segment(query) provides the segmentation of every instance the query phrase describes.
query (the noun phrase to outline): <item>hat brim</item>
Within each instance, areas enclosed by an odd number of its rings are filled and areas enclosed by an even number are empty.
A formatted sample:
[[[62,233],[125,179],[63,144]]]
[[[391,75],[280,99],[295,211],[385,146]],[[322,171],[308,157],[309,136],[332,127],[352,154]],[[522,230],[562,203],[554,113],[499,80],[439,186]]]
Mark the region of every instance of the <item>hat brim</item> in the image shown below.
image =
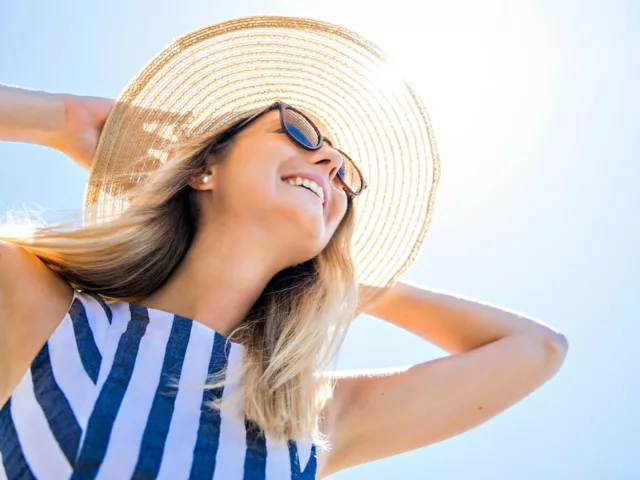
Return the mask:
[[[343,27],[315,20],[288,17],[260,16],[229,20],[202,28],[176,39],[152,59],[129,84],[117,100],[102,131],[85,194],[84,205],[100,218],[116,215],[126,209],[125,190],[144,180],[140,171],[153,171],[164,159],[162,152],[167,145],[207,131],[213,121],[282,100],[314,115],[328,128],[335,144],[348,153],[360,167],[370,187],[356,201],[357,225],[353,241],[353,253],[360,290],[360,312],[373,302],[393,284],[415,259],[422,245],[431,219],[440,166],[431,124],[425,108],[415,91],[401,76],[378,47]],[[132,180],[127,183],[109,181],[124,175]]]

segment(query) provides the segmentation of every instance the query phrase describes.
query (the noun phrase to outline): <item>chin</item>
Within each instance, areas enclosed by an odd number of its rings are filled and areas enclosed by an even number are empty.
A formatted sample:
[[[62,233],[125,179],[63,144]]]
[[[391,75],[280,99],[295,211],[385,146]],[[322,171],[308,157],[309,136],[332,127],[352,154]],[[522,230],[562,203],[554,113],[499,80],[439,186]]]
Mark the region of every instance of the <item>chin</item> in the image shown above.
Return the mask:
[[[295,257],[302,258],[298,263],[314,258],[326,247],[330,239],[327,229],[323,211],[310,202],[292,201],[288,199],[278,207],[278,220],[271,224],[270,231],[274,233],[276,237],[283,240],[282,245],[291,249],[291,253],[296,252]]]
[[[316,237],[310,237],[302,238],[298,237],[297,248],[294,247],[298,257],[300,258],[299,263],[309,260],[319,255],[323,251],[326,246],[328,242],[325,241],[324,238]]]
[[[312,246],[312,248],[309,248],[307,254],[307,260],[309,260],[316,257],[323,251],[327,244],[327,242],[320,242],[317,244]]]
[[[319,255],[324,249],[328,243],[328,240],[324,234],[324,229],[321,231],[311,228],[307,230],[299,228],[299,226],[295,226],[291,229],[273,230],[278,239],[288,239],[280,244],[285,248],[292,257],[292,263],[297,264],[305,262]]]

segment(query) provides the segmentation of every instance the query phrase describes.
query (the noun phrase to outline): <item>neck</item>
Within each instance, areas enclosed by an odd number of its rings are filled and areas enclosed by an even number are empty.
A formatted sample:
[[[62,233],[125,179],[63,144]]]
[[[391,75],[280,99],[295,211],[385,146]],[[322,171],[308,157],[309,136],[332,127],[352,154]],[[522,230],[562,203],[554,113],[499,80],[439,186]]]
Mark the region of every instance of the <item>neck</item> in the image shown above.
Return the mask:
[[[151,295],[141,302],[144,306],[180,315],[206,325],[227,338],[238,327],[269,281],[283,266],[273,265],[273,250],[265,248],[255,235],[245,232],[243,236],[235,235],[227,226],[223,229],[218,226],[214,232],[198,232],[187,254],[177,269],[165,284]]]

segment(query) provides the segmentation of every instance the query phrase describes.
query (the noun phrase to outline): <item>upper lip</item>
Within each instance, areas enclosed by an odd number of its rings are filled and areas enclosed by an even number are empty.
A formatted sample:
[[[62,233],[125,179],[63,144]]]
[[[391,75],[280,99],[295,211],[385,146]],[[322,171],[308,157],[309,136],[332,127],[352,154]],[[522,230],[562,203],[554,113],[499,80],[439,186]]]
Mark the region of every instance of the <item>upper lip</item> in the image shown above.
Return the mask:
[[[310,180],[316,183],[322,188],[324,196],[323,207],[326,203],[328,198],[329,190],[326,179],[319,175],[310,173],[295,173],[282,177],[282,181],[292,178],[301,177],[299,178]]]

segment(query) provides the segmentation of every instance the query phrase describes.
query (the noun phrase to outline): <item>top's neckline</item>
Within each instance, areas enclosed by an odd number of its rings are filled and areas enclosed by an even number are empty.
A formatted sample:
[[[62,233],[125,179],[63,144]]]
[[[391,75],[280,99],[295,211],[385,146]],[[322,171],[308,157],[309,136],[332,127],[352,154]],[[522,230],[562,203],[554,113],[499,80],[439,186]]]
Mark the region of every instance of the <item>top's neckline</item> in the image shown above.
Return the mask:
[[[201,322],[192,319],[172,312],[155,308],[145,306],[138,303],[132,302],[119,301],[114,303],[104,305],[108,308],[118,304],[130,306],[136,306],[144,309],[151,313],[152,312],[169,315],[178,318],[184,319],[194,325],[198,328],[203,329],[220,337],[227,343],[241,348],[245,348],[242,344],[232,341],[226,336]],[[93,296],[97,294],[94,294],[74,291],[75,296],[82,294]]]
[[[221,337],[225,342],[239,347],[243,347],[242,345],[229,339],[228,337],[199,321],[171,312],[155,308],[147,307],[143,305],[129,302],[124,302],[130,305],[132,305],[144,308],[149,312],[163,313],[169,315],[186,320],[197,327],[205,330],[212,333],[217,336]]]

